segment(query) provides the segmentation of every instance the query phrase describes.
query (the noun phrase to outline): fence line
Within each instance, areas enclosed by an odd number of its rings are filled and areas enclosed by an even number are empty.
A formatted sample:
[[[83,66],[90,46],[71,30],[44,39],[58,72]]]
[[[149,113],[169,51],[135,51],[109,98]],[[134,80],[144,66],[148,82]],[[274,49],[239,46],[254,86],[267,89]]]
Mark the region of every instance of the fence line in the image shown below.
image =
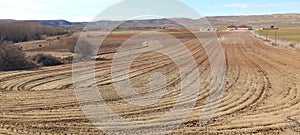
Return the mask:
[[[251,34],[255,36],[255,37],[260,39],[264,41],[270,42],[270,43],[279,45],[284,46],[299,47],[300,47],[300,44],[298,43],[285,41],[277,39],[277,40],[269,38],[268,37],[268,40],[266,36],[259,35],[256,31],[255,33],[255,30],[250,31]]]

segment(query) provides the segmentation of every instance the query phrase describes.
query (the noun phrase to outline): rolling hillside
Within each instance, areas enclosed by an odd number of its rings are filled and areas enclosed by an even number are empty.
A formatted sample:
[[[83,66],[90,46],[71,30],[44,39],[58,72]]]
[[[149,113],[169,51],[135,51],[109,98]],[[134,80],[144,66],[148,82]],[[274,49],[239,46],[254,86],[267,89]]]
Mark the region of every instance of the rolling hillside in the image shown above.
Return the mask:
[[[300,28],[300,14],[292,13],[294,14],[281,14],[263,15],[259,15],[237,16],[214,16],[204,17],[215,27],[223,27],[229,25],[239,25],[243,24],[246,25],[250,25],[254,27],[267,27],[271,25],[275,25],[281,27]],[[92,26],[97,26],[97,28],[103,28],[101,29],[109,28],[117,24],[122,24],[118,27],[125,28],[148,27],[169,27],[174,28],[179,26],[171,20],[163,18],[165,19],[160,19],[138,20],[129,20],[124,22],[120,21],[116,21],[102,20],[90,23],[86,22],[71,22],[64,20],[39,20],[33,22],[38,22],[42,24],[48,25],[63,26],[80,26],[82,27],[88,24]],[[195,20],[184,18],[175,18],[186,22],[192,25],[199,24],[201,19]],[[0,20],[0,23],[7,22],[14,22],[17,20]]]

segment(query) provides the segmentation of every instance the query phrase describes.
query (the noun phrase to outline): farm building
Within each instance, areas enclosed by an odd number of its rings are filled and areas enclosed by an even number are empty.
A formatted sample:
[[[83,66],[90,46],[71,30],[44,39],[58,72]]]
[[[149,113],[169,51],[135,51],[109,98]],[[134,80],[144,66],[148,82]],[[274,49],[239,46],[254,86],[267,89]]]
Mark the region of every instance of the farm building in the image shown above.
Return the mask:
[[[231,25],[227,27],[227,30],[232,31],[233,30],[237,30],[237,26]]]
[[[268,28],[261,28],[261,30],[278,30],[279,28],[274,26],[273,24],[272,26],[271,26]]]
[[[211,31],[218,31],[218,29],[216,28],[200,28],[200,31],[203,32],[208,31],[206,32]]]
[[[236,28],[239,30],[250,30],[253,29],[249,26],[243,25],[241,25]]]
[[[238,30],[251,30],[252,28],[252,27],[244,25],[237,26],[233,25],[231,25],[227,27],[228,32],[229,31]]]

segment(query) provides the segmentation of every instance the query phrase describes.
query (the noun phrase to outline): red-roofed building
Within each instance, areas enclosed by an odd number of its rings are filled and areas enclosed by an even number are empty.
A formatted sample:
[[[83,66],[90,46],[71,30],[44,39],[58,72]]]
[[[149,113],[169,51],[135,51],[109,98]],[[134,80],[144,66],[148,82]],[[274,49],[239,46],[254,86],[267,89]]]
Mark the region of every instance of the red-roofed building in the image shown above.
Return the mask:
[[[250,30],[252,28],[250,27],[251,26],[241,25],[236,28],[239,30]]]
[[[233,25],[231,25],[227,27],[227,30],[232,31],[233,30],[237,30],[237,26]]]

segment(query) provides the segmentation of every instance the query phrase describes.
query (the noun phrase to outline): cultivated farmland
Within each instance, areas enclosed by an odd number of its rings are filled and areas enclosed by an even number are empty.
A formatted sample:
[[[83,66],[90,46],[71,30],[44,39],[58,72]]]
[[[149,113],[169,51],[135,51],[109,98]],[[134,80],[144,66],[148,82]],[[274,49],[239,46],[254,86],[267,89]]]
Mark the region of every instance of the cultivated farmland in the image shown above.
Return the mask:
[[[211,86],[210,63],[207,55],[201,44],[189,34],[175,34],[180,39],[192,53],[198,66],[201,80],[198,99],[195,106],[187,120],[176,129],[168,134],[284,134],[297,135],[300,131],[300,52],[293,48],[277,48],[266,45],[261,41],[256,39],[247,32],[222,32],[217,34],[222,38],[223,49],[226,55],[227,75],[225,91],[217,111],[205,126],[199,126],[199,120],[209,94]],[[73,90],[72,71],[72,65],[60,65],[62,66],[49,67],[38,69],[19,71],[0,72],[0,134],[104,134],[89,121],[81,110]],[[96,85],[109,106],[113,111],[127,119],[145,121],[158,118],[169,111],[176,102],[189,103],[191,97],[185,97],[181,101],[177,101],[180,91],[185,91],[180,89],[180,74],[174,62],[166,56],[156,53],[148,53],[136,58],[130,70],[130,77],[132,85],[138,93],[146,93],[150,87],[146,83],[151,73],[159,72],[165,75],[168,82],[165,93],[158,102],[150,106],[138,107],[128,104],[117,95],[112,84],[111,71],[111,59],[117,47],[104,46],[103,49],[107,51],[98,56],[106,59],[96,62]],[[181,50],[168,45],[165,49],[181,56]],[[113,35],[107,40],[115,41],[124,40],[124,35]],[[146,123],[145,127],[150,129],[160,123]],[[113,127],[113,124],[103,122],[102,126]],[[170,123],[176,121],[176,117],[166,121]],[[123,126],[128,130],[133,127]],[[177,113],[185,110],[181,108]],[[214,105],[214,101],[209,104]]]

